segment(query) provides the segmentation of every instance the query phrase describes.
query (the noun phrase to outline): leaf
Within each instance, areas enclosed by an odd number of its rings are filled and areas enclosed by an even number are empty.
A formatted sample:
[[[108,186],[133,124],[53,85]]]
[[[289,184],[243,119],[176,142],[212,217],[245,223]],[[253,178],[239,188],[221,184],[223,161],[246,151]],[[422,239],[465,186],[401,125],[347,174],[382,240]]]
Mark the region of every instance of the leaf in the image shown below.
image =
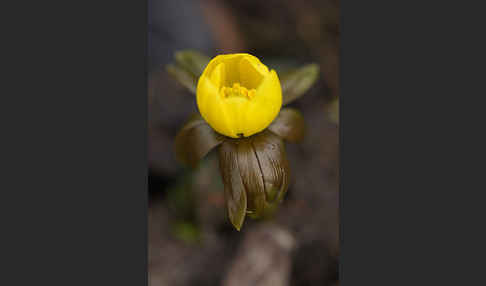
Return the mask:
[[[197,80],[203,72],[210,60],[210,58],[202,53],[194,50],[182,50],[175,53],[175,58],[178,65],[183,68],[187,71],[191,73]]]
[[[198,113],[190,118],[190,120],[184,125],[175,138],[175,150],[177,158],[183,163],[191,166],[192,167],[196,167],[199,161],[210,151],[223,142],[225,137],[215,132],[204,120]]]
[[[282,138],[287,140],[291,142],[297,142],[302,140],[305,134],[305,124],[304,119],[301,113],[295,109],[291,108],[283,108],[277,117],[268,128],[271,131]]]
[[[240,174],[238,163],[237,147],[232,140],[226,140],[221,146],[219,150],[219,154],[220,170],[224,185],[224,192],[227,208],[229,218],[234,227],[239,231],[245,219],[247,207],[247,198],[246,193]]]
[[[170,64],[165,67],[170,75],[190,91],[194,94],[196,94],[197,84],[197,80],[199,79],[194,76],[194,75],[187,71],[177,66]]]
[[[319,73],[319,66],[316,64],[308,64],[297,69],[293,71],[281,75],[280,80],[282,88],[283,102],[283,106],[293,101],[301,96],[314,84],[318,77]]]

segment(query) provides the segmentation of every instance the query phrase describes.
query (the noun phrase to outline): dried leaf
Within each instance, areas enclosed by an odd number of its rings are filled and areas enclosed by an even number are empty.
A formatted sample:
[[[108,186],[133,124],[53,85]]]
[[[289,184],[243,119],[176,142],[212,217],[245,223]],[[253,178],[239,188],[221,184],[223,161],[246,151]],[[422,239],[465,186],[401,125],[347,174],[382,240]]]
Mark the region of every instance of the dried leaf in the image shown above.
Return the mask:
[[[293,101],[303,95],[314,83],[317,80],[319,72],[319,66],[316,64],[308,64],[297,69],[291,72],[286,73],[280,76],[280,80],[282,88],[283,100],[283,106]]]
[[[274,212],[277,206],[282,200],[288,188],[289,166],[286,158],[284,142],[281,138],[269,131],[265,131],[248,138],[240,139],[229,139],[224,142],[220,149],[220,167],[225,187],[225,192],[230,220],[237,229],[240,229],[244,219],[242,209],[245,209],[246,214],[252,218],[260,218],[269,216]],[[244,207],[241,197],[241,191],[246,194]]]
[[[258,218],[263,216],[265,209],[265,200],[266,198],[264,184],[262,171],[252,144],[254,137],[232,140],[237,147],[238,161],[238,165],[241,178],[247,193],[247,212],[251,217]]]
[[[183,163],[195,167],[202,158],[211,150],[223,142],[225,137],[215,132],[204,120],[199,114],[196,114],[184,125],[175,138],[175,149],[177,158]]]
[[[170,64],[165,67],[170,75],[190,91],[194,94],[196,94],[197,84],[198,78],[193,75],[193,74],[177,66]]]
[[[303,139],[305,132],[305,124],[304,119],[301,113],[295,109],[291,108],[283,108],[277,117],[268,128],[268,129],[282,138],[287,140],[291,142],[297,142]]]
[[[224,185],[224,193],[227,206],[228,215],[233,226],[239,231],[245,219],[247,207],[247,195],[240,174],[238,162],[237,145],[233,144],[233,140],[226,140],[221,146],[219,150],[220,170]]]
[[[255,137],[252,143],[262,171],[265,190],[266,195],[267,211],[271,211],[270,208],[281,202],[288,188],[290,172],[289,166],[286,155],[284,142],[281,138],[271,132],[265,131]]]

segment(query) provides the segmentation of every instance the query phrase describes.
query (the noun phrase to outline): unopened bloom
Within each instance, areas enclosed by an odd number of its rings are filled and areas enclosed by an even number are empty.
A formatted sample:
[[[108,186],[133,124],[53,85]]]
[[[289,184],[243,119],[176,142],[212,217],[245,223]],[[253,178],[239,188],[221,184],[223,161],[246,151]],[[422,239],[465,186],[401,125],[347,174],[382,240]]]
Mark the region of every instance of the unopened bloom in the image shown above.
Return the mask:
[[[282,94],[280,82],[275,70],[270,70],[255,57],[248,54],[241,53],[237,54],[220,55],[212,59],[207,66],[199,79],[197,87],[197,105],[202,116],[214,130],[221,134],[234,138],[248,137],[265,129],[275,119],[279,112],[282,104]]]
[[[176,53],[177,66],[171,64],[168,69],[182,84],[197,95],[197,103],[200,114],[193,115],[176,136],[176,155],[182,162],[195,167],[200,160],[214,148],[219,148],[219,163],[224,186],[224,192],[229,218],[236,229],[240,230],[246,215],[256,219],[271,214],[284,197],[288,188],[290,172],[285,151],[284,141],[297,142],[304,137],[304,121],[302,115],[296,109],[286,108],[280,110],[282,105],[289,103],[302,95],[316,80],[318,72],[317,66],[312,64],[299,68],[282,76],[282,84],[274,70],[270,70],[255,57],[248,54],[238,54],[220,55],[211,60],[200,53],[188,51]]]

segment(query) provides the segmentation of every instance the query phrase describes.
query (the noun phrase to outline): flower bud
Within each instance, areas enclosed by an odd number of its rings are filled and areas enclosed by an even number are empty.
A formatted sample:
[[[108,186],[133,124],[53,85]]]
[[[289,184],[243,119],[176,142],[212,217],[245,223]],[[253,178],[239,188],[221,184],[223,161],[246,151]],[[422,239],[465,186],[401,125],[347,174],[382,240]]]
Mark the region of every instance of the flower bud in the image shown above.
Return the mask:
[[[221,134],[234,138],[248,137],[263,130],[271,124],[278,114],[282,105],[282,93],[279,79],[275,70],[270,70],[252,55],[242,53],[238,54],[219,55],[212,59],[207,66],[198,81],[197,88],[197,104],[200,114],[214,130]]]

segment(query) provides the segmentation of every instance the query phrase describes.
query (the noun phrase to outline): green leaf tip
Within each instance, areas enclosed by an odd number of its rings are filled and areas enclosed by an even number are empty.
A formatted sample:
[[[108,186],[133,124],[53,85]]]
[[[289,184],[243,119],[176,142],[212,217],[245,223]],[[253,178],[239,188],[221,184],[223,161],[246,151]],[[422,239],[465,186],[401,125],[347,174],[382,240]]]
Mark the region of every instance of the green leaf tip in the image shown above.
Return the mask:
[[[318,78],[319,73],[320,69],[318,65],[314,63],[303,66],[290,72],[284,73],[281,77],[281,81],[283,97],[283,106],[295,100],[307,92],[312,86]]]
[[[175,64],[168,64],[165,69],[179,82],[190,91],[194,94],[196,94],[197,84],[199,78],[208,63],[209,63],[210,59],[209,57],[195,50],[182,50],[174,52]]]
[[[167,66],[166,64],[166,69],[169,74],[181,84],[194,94],[196,94],[197,80],[192,74],[185,70],[179,67],[172,64],[168,64]]]
[[[198,78],[202,73],[209,62],[210,58],[202,53],[195,50],[191,50],[187,49],[189,50],[184,50],[176,51],[174,55],[177,64],[189,72],[195,77]]]

